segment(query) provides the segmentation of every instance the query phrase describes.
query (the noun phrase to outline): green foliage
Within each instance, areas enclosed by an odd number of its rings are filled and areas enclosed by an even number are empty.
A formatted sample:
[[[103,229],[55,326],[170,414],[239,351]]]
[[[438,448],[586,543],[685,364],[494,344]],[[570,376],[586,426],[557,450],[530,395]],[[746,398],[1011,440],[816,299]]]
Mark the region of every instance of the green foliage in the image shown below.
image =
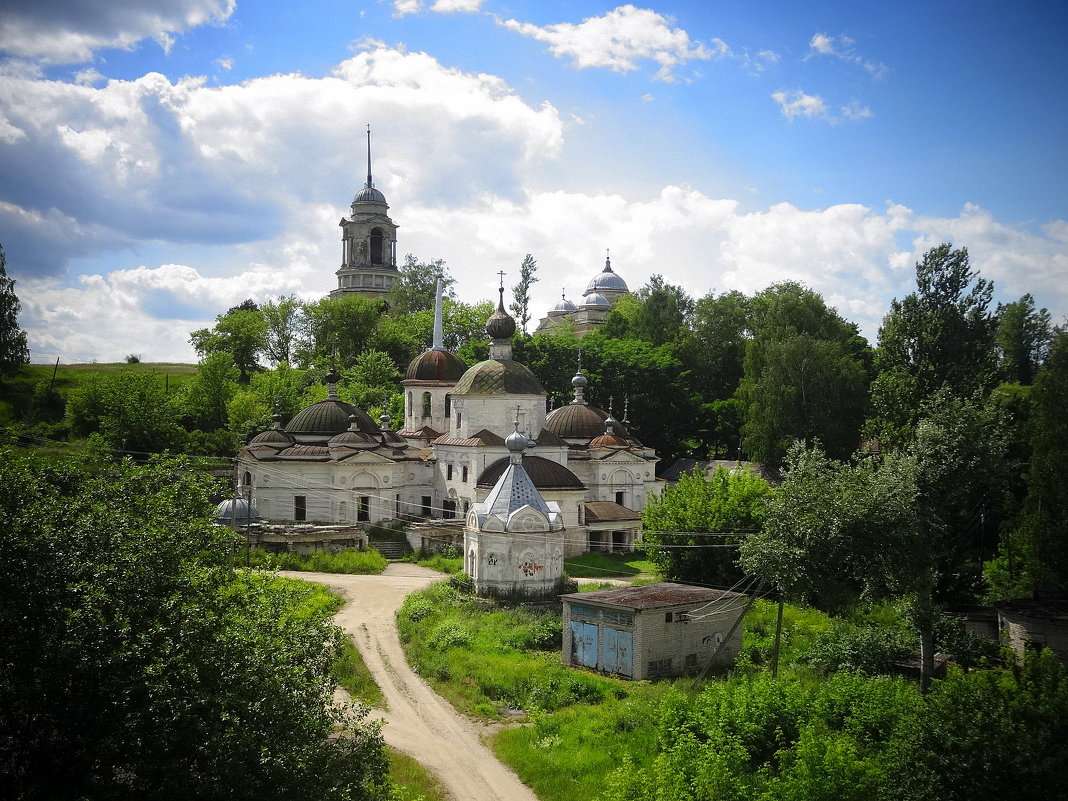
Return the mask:
[[[18,326],[18,317],[21,307],[20,301],[14,290],[15,281],[6,274],[6,259],[2,246],[0,246],[0,379],[13,376],[18,373],[29,359],[29,350],[27,346],[26,333]]]
[[[592,552],[565,559],[564,564],[566,575],[573,577],[633,577],[643,574],[652,575],[657,568],[642,550],[628,553],[605,554]]]
[[[728,470],[720,467],[709,477],[699,470],[683,476],[674,487],[670,487],[659,497],[651,498],[643,510],[644,541],[649,557],[659,573],[669,579],[729,585],[741,578],[737,565],[737,551],[732,547],[707,547],[712,545],[736,547],[742,538],[712,538],[691,534],[700,532],[729,533],[751,532],[759,528],[764,518],[764,501],[770,490],[768,483],[747,469]]]
[[[228,406],[238,389],[237,382],[238,372],[233,365],[233,356],[225,351],[209,355],[201,361],[193,379],[187,386],[179,402],[189,427],[211,432],[226,427],[228,420]]]
[[[566,670],[559,659],[561,620],[558,614],[522,607],[509,607],[475,600],[444,582],[407,596],[397,615],[398,631],[412,666],[462,712],[488,718],[500,717],[502,707],[548,711],[579,703],[596,703],[621,687],[616,680]]]
[[[390,764],[389,774],[394,787],[394,795],[389,801],[450,801],[451,797],[438,778],[422,766],[414,759],[399,751],[388,749]]]
[[[1034,299],[1028,292],[1018,300],[1008,304],[999,304],[996,312],[997,328],[995,337],[1002,380],[1030,385],[1038,368],[1042,365],[1049,351],[1053,335],[1051,316],[1045,308],[1036,309]]]
[[[231,566],[232,534],[210,524],[209,481],[182,462],[165,462],[140,469],[126,463],[91,472],[77,465],[43,466],[6,452],[0,456],[0,508],[7,526],[0,566],[7,578],[0,586],[0,652],[5,655],[0,681],[0,796],[20,798],[197,798],[233,795],[270,799],[298,797],[364,799],[385,797],[385,766],[379,729],[359,709],[333,706],[330,673],[340,634],[327,620],[337,603],[309,589],[258,575],[235,574]],[[340,724],[342,735],[328,740]]]
[[[843,621],[835,621],[815,639],[809,655],[810,663],[824,673],[847,671],[873,675],[885,675],[891,673],[894,662],[906,658],[915,652],[916,640],[900,628],[873,625],[857,627]]]
[[[273,363],[290,363],[294,355],[294,348],[299,332],[303,308],[302,302],[294,296],[281,296],[273,301],[269,301],[261,306],[260,311],[264,321],[264,353]]]
[[[519,280],[512,289],[513,301],[509,307],[517,322],[518,331],[524,334],[530,319],[530,312],[529,307],[531,286],[539,280],[535,274],[537,270],[537,263],[532,254],[527,253],[520,267],[520,273]]]
[[[377,575],[385,569],[388,561],[376,550],[361,551],[352,549],[343,550],[338,552],[316,551],[306,554],[291,552],[276,553],[257,548],[250,551],[250,566],[270,570],[287,570],[366,575]]]
[[[343,640],[337,657],[332,665],[331,674],[334,680],[348,692],[352,697],[369,705],[380,708],[384,707],[384,697],[353,640],[351,635],[346,635]]]
[[[440,279],[443,285],[443,295],[453,299],[454,293],[452,286],[456,283],[441,258],[424,263],[411,254],[406,254],[404,262],[398,269],[398,276],[394,282],[387,299],[389,306],[399,318],[422,311],[433,310],[436,294],[436,283]]]
[[[267,324],[261,311],[252,301],[248,300],[218,316],[214,328],[191,332],[190,341],[202,360],[217,353],[229,353],[239,372],[239,381],[246,385],[255,371],[259,369],[258,358],[265,348]]]
[[[334,297],[327,297],[318,301],[306,303],[304,309],[304,328],[297,352],[297,361],[304,365],[314,364],[323,368],[335,364],[339,369],[352,366],[357,356],[371,344],[378,321],[386,306],[382,301],[353,294],[345,294]]]
[[[790,281],[770,287],[749,300],[751,337],[745,346],[744,375],[736,393],[742,407],[744,450],[754,459],[778,467],[791,443],[797,439],[820,440],[831,454],[841,459],[854,451],[859,443],[859,429],[864,417],[868,379],[866,343],[859,337],[856,326],[844,320],[816,293]]]
[[[956,397],[970,397],[977,391],[987,392],[996,381],[995,344],[996,321],[989,311],[994,286],[971,269],[966,247],[954,250],[950,244],[943,244],[929,250],[916,265],[916,291],[901,300],[893,300],[879,333],[875,362],[877,376],[872,386],[873,419],[869,424],[869,432],[886,444],[897,444],[908,441],[926,400],[944,386]]]
[[[164,377],[148,373],[124,370],[116,373],[95,375],[89,380],[79,385],[68,397],[67,416],[74,434],[84,436],[97,432],[109,448],[117,450],[144,453],[157,453],[169,450],[181,450],[184,444],[185,435],[178,423],[178,410],[174,399],[166,394]]]

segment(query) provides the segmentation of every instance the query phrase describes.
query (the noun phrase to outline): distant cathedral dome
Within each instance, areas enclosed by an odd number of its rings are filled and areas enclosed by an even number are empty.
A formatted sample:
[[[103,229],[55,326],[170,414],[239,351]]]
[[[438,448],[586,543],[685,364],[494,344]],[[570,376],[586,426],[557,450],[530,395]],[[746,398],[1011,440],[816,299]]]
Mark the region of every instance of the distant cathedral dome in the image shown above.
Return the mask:
[[[565,297],[563,297],[551,309],[552,312],[569,313],[577,311],[576,305]]]
[[[601,294],[595,291],[590,291],[584,298],[583,305],[587,307],[603,307],[607,308],[612,304]]]
[[[610,259],[606,257],[605,267],[603,271],[590,280],[585,290],[587,294],[596,293],[602,290],[608,290],[614,292],[629,292],[626,282],[617,274],[611,269]]]
[[[336,398],[328,398],[305,408],[292,418],[285,427],[285,431],[291,434],[319,435],[330,436],[348,431],[350,427],[350,417],[356,416],[359,430],[364,433],[379,433],[379,428],[363,410]]]

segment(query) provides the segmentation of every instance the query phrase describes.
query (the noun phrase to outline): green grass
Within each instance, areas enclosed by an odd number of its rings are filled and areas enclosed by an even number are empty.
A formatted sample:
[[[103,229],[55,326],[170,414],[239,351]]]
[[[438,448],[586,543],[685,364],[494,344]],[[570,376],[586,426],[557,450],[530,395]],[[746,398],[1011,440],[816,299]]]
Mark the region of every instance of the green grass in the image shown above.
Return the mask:
[[[333,667],[333,677],[354,698],[374,707],[386,708],[385,698],[358,650],[351,635],[346,635],[342,647],[342,652]]]
[[[450,796],[436,776],[428,771],[413,758],[391,748],[387,748],[390,761],[390,777],[398,791],[394,801],[450,801]]]
[[[250,562],[251,566],[268,570],[287,570],[350,574],[375,575],[381,573],[389,562],[376,550],[361,551],[349,549],[334,553],[316,551],[309,554],[300,554],[292,552],[280,553],[269,552],[262,549],[251,549],[250,554]]]
[[[462,556],[450,557],[444,556],[438,553],[435,553],[424,558],[419,558],[415,559],[415,564],[447,574],[451,575],[462,570],[464,561]]]
[[[644,574],[656,575],[655,565],[649,560],[644,552],[635,551],[630,553],[610,554],[590,553],[564,560],[565,573],[572,578],[632,578]]]

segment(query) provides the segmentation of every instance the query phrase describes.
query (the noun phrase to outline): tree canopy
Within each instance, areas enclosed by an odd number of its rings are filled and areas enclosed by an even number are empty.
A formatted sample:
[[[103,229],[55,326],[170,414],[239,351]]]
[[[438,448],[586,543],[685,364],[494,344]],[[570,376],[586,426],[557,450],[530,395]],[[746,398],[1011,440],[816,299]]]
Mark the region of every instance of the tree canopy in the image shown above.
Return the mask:
[[[177,461],[142,468],[125,463],[94,470],[67,464],[46,467],[10,452],[0,453],[0,511],[7,522],[0,564],[6,578],[0,589],[0,796],[21,799],[163,799],[224,797],[266,799],[385,799],[387,783],[381,735],[357,707],[335,704],[330,670],[340,646],[340,633],[328,621],[329,610],[306,605],[307,592],[270,577],[233,573],[231,533],[209,523],[208,480]]]
[[[14,290],[15,281],[6,274],[6,259],[2,246],[0,246],[0,378],[14,376],[29,359],[29,351],[27,346],[26,333],[19,327],[18,320],[21,304]]]

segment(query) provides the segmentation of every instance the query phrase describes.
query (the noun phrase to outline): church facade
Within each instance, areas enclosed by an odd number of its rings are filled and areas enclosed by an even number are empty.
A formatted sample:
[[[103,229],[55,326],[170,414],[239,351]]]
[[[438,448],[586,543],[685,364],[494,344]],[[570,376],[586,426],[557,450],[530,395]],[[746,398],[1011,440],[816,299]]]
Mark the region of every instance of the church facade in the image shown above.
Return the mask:
[[[509,590],[513,576],[493,572],[490,562],[468,570],[504,592],[525,593],[556,576],[557,550],[560,559],[590,550],[631,551],[640,533],[642,507],[662,489],[656,475],[657,455],[632,436],[621,422],[585,401],[586,378],[579,369],[573,380],[574,401],[547,413],[547,393],[535,375],[512,357],[511,341],[517,323],[504,309],[502,281],[497,308],[486,323],[490,339],[489,358],[470,367],[443,346],[440,287],[436,304],[433,345],[409,364],[402,383],[405,403],[404,423],[393,429],[387,417],[377,421],[337,396],[336,374],[326,376],[328,397],[252,438],[238,455],[238,481],[249,488],[260,519],[274,522],[352,524],[404,520],[412,546],[435,549],[446,543],[464,549],[465,558],[484,559],[524,556],[504,549],[504,539],[526,529],[529,540],[554,543],[530,553],[534,573]],[[367,184],[354,199],[352,218],[343,221],[346,260],[338,272],[339,287],[330,294],[385,292],[396,248],[395,227],[385,214],[385,200],[371,182],[369,164]],[[523,515],[502,502],[502,485],[533,488]],[[614,298],[627,290],[620,278]]]

